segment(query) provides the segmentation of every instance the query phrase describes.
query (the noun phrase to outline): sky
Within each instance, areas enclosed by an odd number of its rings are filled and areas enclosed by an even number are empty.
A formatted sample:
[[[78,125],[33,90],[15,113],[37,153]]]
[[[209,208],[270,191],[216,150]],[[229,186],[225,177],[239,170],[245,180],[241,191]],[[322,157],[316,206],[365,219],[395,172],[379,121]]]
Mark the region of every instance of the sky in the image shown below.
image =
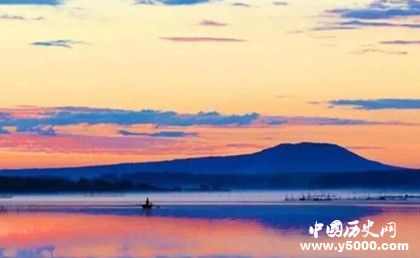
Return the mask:
[[[0,56],[3,64],[0,70],[0,168],[58,167],[174,159],[174,158],[249,153],[282,143],[310,141],[336,143],[368,158],[394,165],[416,168],[420,167],[420,25],[420,0],[288,0],[282,1],[258,0],[0,0]]]

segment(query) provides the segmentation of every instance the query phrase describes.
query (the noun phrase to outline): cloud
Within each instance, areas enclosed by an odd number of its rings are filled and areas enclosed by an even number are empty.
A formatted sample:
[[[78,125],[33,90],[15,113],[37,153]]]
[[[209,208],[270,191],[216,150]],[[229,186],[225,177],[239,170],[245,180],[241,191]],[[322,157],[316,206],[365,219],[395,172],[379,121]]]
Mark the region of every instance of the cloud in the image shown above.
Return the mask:
[[[346,106],[351,107],[355,109],[370,110],[395,109],[420,109],[420,99],[408,99],[386,98],[379,99],[370,99],[364,100],[360,99],[350,100],[346,99],[334,100],[328,102],[331,107]]]
[[[7,114],[7,110],[4,112],[0,112],[0,122],[6,121],[11,119],[11,116],[8,112]]]
[[[288,123],[288,122],[287,118],[283,117],[276,117],[270,116],[272,117],[266,117],[261,120],[263,124],[270,125],[283,125]]]
[[[9,134],[11,133],[7,130],[1,127],[0,128],[0,135],[5,134]]]
[[[318,26],[311,29],[314,31],[326,31],[343,30],[351,30],[358,29],[358,27],[354,26],[345,26],[338,24],[332,24],[328,25]]]
[[[37,257],[43,257],[47,256],[49,257],[53,257],[54,255],[55,246],[53,245],[45,245],[47,246],[43,246],[34,248],[26,248],[18,249],[16,252],[16,258],[20,258]]]
[[[388,124],[400,124],[402,123],[393,121],[391,122],[380,122],[367,120],[357,119],[349,119],[329,117],[321,117],[299,116],[293,117],[265,117],[261,120],[263,124],[272,125],[318,125],[322,126],[329,125],[345,126],[360,125],[367,125]]]
[[[26,18],[22,16],[18,15],[14,15],[4,14],[2,15],[0,15],[0,19],[3,20],[26,20]]]
[[[290,30],[285,32],[287,33],[285,34],[301,34],[305,32],[305,30]]]
[[[258,144],[246,143],[229,143],[231,144],[226,144],[227,147],[238,148],[250,148],[261,149],[265,147],[263,146]]]
[[[388,124],[407,124],[399,121],[377,121],[331,117],[291,116],[264,116],[256,113],[240,114],[223,114],[216,112],[180,113],[170,111],[148,110],[133,110],[98,108],[78,107],[40,108],[33,107],[29,107],[27,112],[25,108],[17,109],[3,109],[0,115],[0,129],[2,133],[38,135],[43,136],[51,136],[66,135],[67,131],[62,128],[70,126],[82,126],[86,128],[97,125],[107,125],[117,128],[131,126],[139,126],[144,125],[156,127],[177,127],[177,130],[167,130],[155,132],[145,132],[131,131],[124,128],[117,132],[122,136],[139,136],[172,138],[189,137],[197,136],[197,133],[183,132],[179,127],[209,126],[230,128],[237,127],[299,125],[365,125]],[[346,102],[340,100],[328,102],[331,106],[340,106],[355,104]],[[84,129],[77,134],[86,135],[86,130]]]
[[[223,115],[217,112],[200,112],[193,114],[183,114],[170,111],[146,110],[132,111],[134,110],[110,109],[104,109],[81,107],[61,107],[54,110],[47,109],[44,114],[34,117],[30,116],[26,117],[14,117],[13,114],[3,115],[6,119],[0,119],[0,128],[6,127],[16,127],[16,132],[33,133],[51,136],[55,135],[54,126],[62,126],[83,124],[92,125],[104,124],[121,125],[127,126],[132,125],[151,124],[157,126],[192,126],[196,125],[213,126],[242,126],[251,124],[260,116],[256,113],[238,115]],[[170,138],[166,132],[159,136],[165,135]]]
[[[420,40],[391,40],[389,41],[383,41],[379,42],[380,44],[395,45],[420,45]]]
[[[420,15],[420,1],[416,0],[376,0],[362,8],[339,8],[326,10],[325,14],[339,16],[343,20],[333,23],[327,24],[323,26],[317,27],[313,30],[340,30],[359,29],[365,27],[393,27],[417,29],[420,29],[420,23],[412,22],[402,22],[402,18]],[[393,19],[393,22],[384,21],[384,20]]]
[[[347,8],[337,9],[328,10],[327,13],[339,14],[342,18],[363,19],[385,19],[405,17],[416,16],[420,15],[420,1],[414,0],[376,0],[363,8],[359,8],[351,9]]]
[[[0,14],[0,20],[22,20],[20,21],[27,20],[33,20],[38,21],[45,20],[46,18],[42,16],[40,16],[32,18],[27,18],[23,16],[19,15],[2,14],[1,16]]]
[[[236,2],[231,4],[233,5],[231,6],[240,7],[248,8],[252,7],[251,5],[246,3],[240,2]]]
[[[208,26],[223,27],[229,25],[226,23],[224,23],[211,20],[202,20],[199,24],[199,25],[204,26]]]
[[[378,146],[365,146],[361,145],[363,146],[346,146],[346,148],[354,150],[373,150],[384,149],[384,147]]]
[[[133,132],[126,130],[120,130],[119,133],[120,135],[127,136],[144,136],[151,137],[170,138],[176,138],[191,137],[195,137],[199,135],[196,133],[191,133],[179,131],[161,131],[154,133],[145,133]]]
[[[234,38],[213,37],[161,37],[162,40],[165,40],[177,42],[222,42],[243,42],[246,40]]]
[[[287,2],[281,1],[275,1],[274,0],[273,5],[280,6],[286,6],[289,4]]]
[[[333,23],[329,23],[324,25],[313,28],[312,30],[317,31],[340,30],[347,30],[360,29],[366,27],[395,27],[415,29],[420,29],[420,24],[414,23],[406,23],[384,22],[371,21],[355,20],[348,20],[346,21],[341,21]]]
[[[211,1],[209,0],[140,0],[136,2],[138,3],[136,4],[155,5],[163,5],[174,6],[193,5],[206,3]]]
[[[380,49],[374,48],[365,48],[360,50],[352,52],[354,54],[360,54],[375,53],[391,55],[406,55],[409,53],[406,51],[393,51]]]
[[[87,44],[87,43],[83,41],[79,41],[64,39],[60,39],[62,40],[43,41],[32,42],[31,45],[35,46],[46,47],[55,47],[72,48],[73,46],[74,45]]]
[[[55,136],[57,135],[53,127],[54,126],[46,126],[38,125],[40,126],[26,127],[17,127],[17,128],[16,132],[25,133],[34,134],[42,136]]]
[[[366,27],[396,27],[415,28],[420,28],[420,24],[412,23],[402,23],[382,22],[363,21],[359,20],[351,20],[349,21],[344,21],[339,23],[338,25],[341,26]]]
[[[58,5],[62,3],[62,1],[60,0],[0,0],[0,5],[40,5]]]

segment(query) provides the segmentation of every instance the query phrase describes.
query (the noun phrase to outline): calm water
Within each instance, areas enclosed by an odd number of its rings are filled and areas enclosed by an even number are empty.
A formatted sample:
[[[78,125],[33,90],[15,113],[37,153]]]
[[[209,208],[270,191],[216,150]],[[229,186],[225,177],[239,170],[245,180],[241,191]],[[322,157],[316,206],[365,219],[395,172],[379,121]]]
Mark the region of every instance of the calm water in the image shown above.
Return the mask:
[[[420,205],[414,202],[405,203],[346,201],[334,202],[284,202],[284,197],[292,194],[281,192],[237,192],[233,193],[177,193],[149,194],[152,200],[159,204],[158,208],[148,212],[138,209],[137,202],[145,198],[146,194],[106,195],[23,196],[4,197],[0,202],[2,212],[0,216],[0,257],[420,257],[420,241],[418,235],[420,228]],[[373,220],[377,226],[392,221],[397,223],[397,239],[381,238],[377,242],[408,242],[411,249],[407,252],[347,252],[340,254],[333,252],[302,252],[299,246],[300,242],[343,242],[350,239],[338,239],[332,240],[324,236],[316,241],[308,234],[308,228],[318,220],[327,224],[336,219],[346,222],[357,219],[364,223],[368,219]]]

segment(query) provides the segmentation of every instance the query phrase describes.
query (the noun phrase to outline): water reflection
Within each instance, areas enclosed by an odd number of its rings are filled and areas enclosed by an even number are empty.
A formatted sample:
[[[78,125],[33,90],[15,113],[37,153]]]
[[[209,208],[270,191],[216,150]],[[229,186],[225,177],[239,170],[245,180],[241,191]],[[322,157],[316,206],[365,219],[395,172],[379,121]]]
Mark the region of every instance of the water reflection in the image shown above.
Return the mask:
[[[306,253],[299,250],[299,242],[306,241],[313,241],[312,237],[302,233],[302,229],[307,227],[302,222],[297,220],[293,222],[290,216],[281,217],[281,211],[270,215],[273,217],[280,216],[277,220],[283,220],[282,224],[293,223],[302,224],[300,228],[275,227],[258,220],[252,220],[245,218],[204,218],[204,216],[182,217],[174,217],[151,214],[153,216],[108,214],[99,212],[95,214],[90,213],[26,212],[4,212],[0,217],[0,257],[154,257],[158,256],[181,257],[329,257],[418,257],[420,244],[419,239],[416,235],[420,227],[419,208],[402,210],[387,208],[379,212],[364,214],[357,217],[362,220],[369,218],[379,224],[383,224],[389,221],[395,221],[398,225],[398,239],[384,239],[384,241],[403,242],[408,242],[410,246],[410,252],[395,252],[391,253],[381,252],[348,253],[340,254],[328,252]],[[318,214],[324,214],[328,211],[321,207],[317,214],[316,209],[308,210],[306,215],[314,221]],[[211,210],[200,211],[206,213],[211,217]],[[334,214],[335,207],[330,207],[330,213]],[[270,211],[266,209],[265,214]]]

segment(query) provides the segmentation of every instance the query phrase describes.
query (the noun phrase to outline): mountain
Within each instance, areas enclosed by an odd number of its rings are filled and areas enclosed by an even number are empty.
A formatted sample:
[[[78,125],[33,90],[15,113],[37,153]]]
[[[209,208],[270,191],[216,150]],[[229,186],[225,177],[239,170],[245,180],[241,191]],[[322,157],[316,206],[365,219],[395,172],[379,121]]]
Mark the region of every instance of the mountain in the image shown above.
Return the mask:
[[[420,179],[420,170],[413,170],[395,167],[366,159],[338,145],[323,143],[304,143],[295,144],[283,144],[254,153],[241,155],[182,159],[169,161],[123,164],[70,168],[30,169],[18,170],[6,170],[0,171],[0,193],[35,193],[141,191],[219,191],[239,189],[244,190],[276,190],[345,189],[358,189],[388,191],[399,191],[418,190]]]
[[[198,158],[159,162],[144,163],[134,165],[137,170],[147,172],[183,172],[207,174],[272,174],[284,172],[342,172],[377,171],[394,170],[397,168],[366,159],[337,145],[321,143],[304,143],[295,144],[283,144],[251,154],[232,156]]]
[[[215,175],[268,175],[286,173],[350,172],[379,171],[386,171],[402,169],[366,159],[344,148],[334,144],[322,143],[314,143],[305,142],[296,144],[282,144],[255,153],[240,155],[181,159],[177,160],[154,162],[123,164],[96,166],[91,167],[48,169],[10,170],[4,171],[0,171],[0,175],[29,176],[62,176],[74,178],[87,177],[95,177],[103,175],[115,174],[146,173],[181,173]]]

